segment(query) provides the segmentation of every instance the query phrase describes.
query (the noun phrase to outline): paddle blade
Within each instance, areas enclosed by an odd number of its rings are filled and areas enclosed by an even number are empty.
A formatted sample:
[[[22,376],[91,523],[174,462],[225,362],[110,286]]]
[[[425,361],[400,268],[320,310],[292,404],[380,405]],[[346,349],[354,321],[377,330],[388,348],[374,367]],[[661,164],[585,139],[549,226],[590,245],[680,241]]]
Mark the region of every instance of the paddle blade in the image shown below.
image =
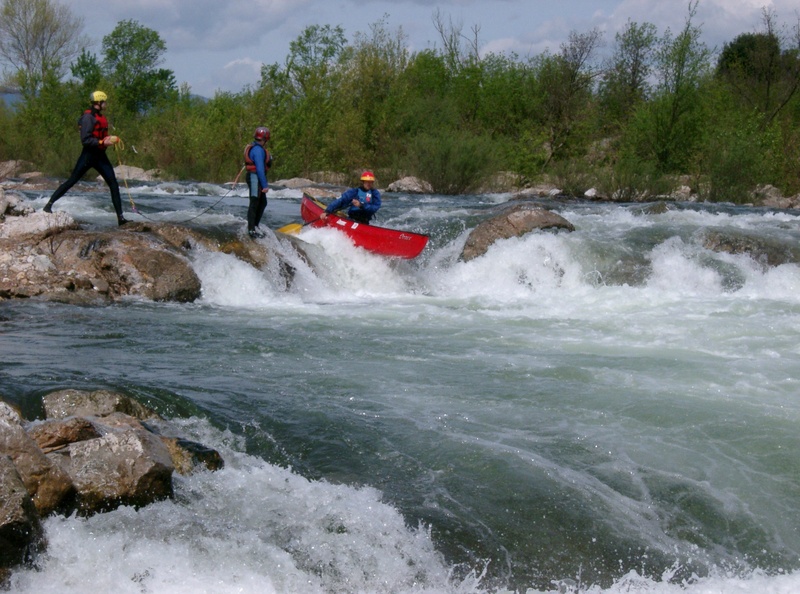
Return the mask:
[[[304,225],[297,223],[292,223],[284,226],[276,230],[279,232],[286,234],[297,235],[302,229]]]

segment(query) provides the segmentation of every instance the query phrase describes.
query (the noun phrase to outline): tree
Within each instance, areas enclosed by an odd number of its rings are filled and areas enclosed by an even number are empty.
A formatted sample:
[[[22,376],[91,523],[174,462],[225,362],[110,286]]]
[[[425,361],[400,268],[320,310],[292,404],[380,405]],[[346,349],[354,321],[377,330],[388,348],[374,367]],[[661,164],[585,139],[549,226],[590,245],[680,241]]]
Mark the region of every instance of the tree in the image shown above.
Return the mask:
[[[630,117],[635,107],[646,99],[649,91],[649,79],[652,72],[657,38],[656,26],[650,23],[638,24],[629,20],[624,30],[615,36],[615,49],[613,55],[604,70],[599,90],[600,101],[607,119],[607,125],[621,124]]]
[[[342,71],[341,64],[342,54],[346,46],[346,40],[343,29],[339,27],[313,25],[305,28],[299,37],[290,43],[290,53],[283,66],[276,64],[261,66],[261,90],[269,89],[278,110],[271,118],[273,125],[282,129],[282,155],[299,165],[299,173],[307,174],[317,168],[325,168],[331,165],[326,159],[322,146],[331,121],[337,114],[333,100],[341,83]]]
[[[157,68],[164,60],[166,45],[157,32],[141,25],[135,20],[125,20],[118,23],[114,30],[103,38],[102,45],[104,73],[118,93],[117,102],[125,108],[134,113],[144,113],[162,100],[177,95],[176,82],[172,70]]]
[[[84,49],[81,54],[71,65],[70,69],[73,76],[80,81],[86,95],[98,87],[102,78],[102,68],[96,55],[87,51]]]
[[[552,161],[568,155],[572,143],[582,126],[588,121],[593,83],[598,73],[593,63],[593,58],[602,39],[602,33],[596,28],[582,35],[574,31],[570,33],[568,43],[562,44],[560,54],[553,56],[545,54],[538,63],[537,74],[540,91],[539,117],[547,138],[548,154],[545,163],[545,167]]]
[[[47,78],[58,80],[63,76],[67,65],[87,43],[86,38],[80,34],[83,27],[83,20],[74,16],[69,8],[49,0],[3,0],[0,16],[0,57],[14,70],[13,74],[22,90],[27,93],[36,93]]]
[[[794,38],[789,40],[791,48],[783,51],[782,47],[789,37],[781,34],[775,22],[775,13],[765,8],[762,13],[764,28],[763,32],[742,34],[724,46],[717,63],[716,73],[718,77],[725,81],[740,102],[747,108],[757,110],[762,116],[762,128],[766,127],[789,103],[800,87],[800,30],[795,29]]]
[[[638,151],[643,158],[654,160],[660,173],[680,172],[686,169],[702,139],[703,105],[700,89],[710,70],[710,51],[700,40],[700,28],[693,24],[697,6],[696,1],[689,4],[689,12],[683,30],[675,37],[668,29],[660,41],[656,52],[654,72],[657,82],[653,96],[646,106],[637,111],[634,133],[637,137]]]

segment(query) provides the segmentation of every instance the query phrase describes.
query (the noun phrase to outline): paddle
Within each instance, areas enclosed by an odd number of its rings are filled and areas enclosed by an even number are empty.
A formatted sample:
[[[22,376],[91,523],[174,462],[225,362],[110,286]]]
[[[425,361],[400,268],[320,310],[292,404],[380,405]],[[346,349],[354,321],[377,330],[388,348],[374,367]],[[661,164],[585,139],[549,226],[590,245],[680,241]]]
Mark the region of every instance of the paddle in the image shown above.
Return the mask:
[[[276,230],[285,234],[289,234],[294,235],[300,232],[302,228],[319,220],[319,218],[301,224],[297,223],[291,223],[284,226]]]

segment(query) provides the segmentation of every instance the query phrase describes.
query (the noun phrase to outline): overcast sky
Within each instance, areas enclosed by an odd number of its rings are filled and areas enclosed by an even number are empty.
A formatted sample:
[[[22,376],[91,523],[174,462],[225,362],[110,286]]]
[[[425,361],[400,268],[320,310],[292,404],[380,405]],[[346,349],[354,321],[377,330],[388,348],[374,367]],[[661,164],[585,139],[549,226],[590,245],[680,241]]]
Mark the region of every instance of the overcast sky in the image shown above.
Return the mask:
[[[432,19],[436,11],[453,23],[462,25],[465,34],[478,27],[481,52],[516,52],[519,56],[537,55],[547,48],[555,52],[567,39],[570,31],[586,32],[597,26],[603,32],[607,52],[611,48],[615,34],[629,21],[654,23],[661,34],[668,28],[677,33],[683,26],[688,14],[688,0],[285,0],[83,0],[59,0],[84,19],[85,31],[97,44],[91,49],[99,55],[101,38],[111,32],[119,21],[131,19],[158,32],[167,45],[164,67],[173,71],[179,84],[187,82],[194,93],[210,97],[218,90],[236,92],[259,81],[261,64],[283,63],[289,51],[289,45],[309,25],[341,26],[350,40],[358,32],[369,32],[370,25],[383,19],[390,32],[402,28],[410,50],[417,51],[442,46]],[[702,27],[704,42],[711,48],[718,48],[742,33],[760,31],[762,10],[766,5],[776,12],[779,23],[794,26],[800,17],[800,2],[796,0],[700,0],[695,23]]]

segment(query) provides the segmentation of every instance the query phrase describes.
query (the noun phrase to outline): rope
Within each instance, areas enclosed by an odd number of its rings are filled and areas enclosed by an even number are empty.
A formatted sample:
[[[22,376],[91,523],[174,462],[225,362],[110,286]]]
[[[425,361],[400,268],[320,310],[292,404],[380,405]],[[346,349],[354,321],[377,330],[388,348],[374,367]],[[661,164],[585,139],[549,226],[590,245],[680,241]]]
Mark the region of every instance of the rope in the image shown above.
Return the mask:
[[[234,178],[232,187],[213,204],[198,214],[185,220],[176,222],[176,224],[184,224],[192,221],[204,215],[214,208],[226,197],[234,190],[242,173],[246,169],[243,165],[242,167]],[[132,197],[126,176],[123,175],[123,181],[131,206],[132,212],[141,216],[144,218],[154,222],[158,222],[139,211]],[[120,139],[114,146],[116,153],[119,167],[124,167],[121,156],[121,152],[125,150],[123,141]]]

